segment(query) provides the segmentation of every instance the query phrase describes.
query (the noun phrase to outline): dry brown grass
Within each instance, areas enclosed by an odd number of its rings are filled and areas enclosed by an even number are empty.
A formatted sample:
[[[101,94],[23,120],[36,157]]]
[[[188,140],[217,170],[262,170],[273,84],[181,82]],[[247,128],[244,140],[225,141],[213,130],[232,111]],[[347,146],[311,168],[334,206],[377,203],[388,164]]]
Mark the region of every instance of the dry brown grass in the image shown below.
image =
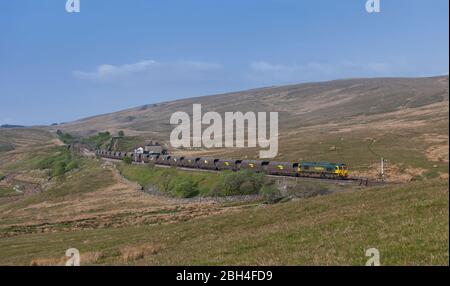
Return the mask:
[[[358,116],[380,114],[402,110],[407,114],[413,109],[448,100],[448,77],[407,79],[402,78],[346,80],[296,85],[259,89],[195,98],[186,99],[135,108],[89,118],[66,124],[57,127],[71,133],[80,133],[84,134],[97,131],[109,130],[113,132],[122,129],[130,136],[155,136],[166,140],[171,128],[168,124],[170,115],[176,111],[183,111],[192,112],[192,103],[201,103],[205,111],[215,111],[219,112],[234,111],[279,111],[282,115],[280,119],[280,126],[287,126],[291,129],[306,126],[316,125],[331,122],[340,121]],[[125,119],[130,117],[134,118],[131,122]]]
[[[30,264],[30,266],[64,266],[65,264],[66,258],[62,257],[60,258],[37,258],[32,260]]]
[[[0,224],[4,229],[0,233],[0,237],[16,235],[23,233],[48,233],[89,229],[120,227],[135,225],[162,224],[189,220],[200,217],[215,215],[235,210],[211,201],[205,202],[185,201],[146,194],[141,191],[138,185],[123,178],[113,164],[94,165],[91,169],[69,175],[66,182],[53,182],[61,186],[50,185],[42,193],[27,197],[23,197],[8,204],[0,205]],[[92,188],[87,192],[74,196],[74,192],[79,192],[80,185],[86,188],[88,183],[99,177],[111,178],[111,182],[96,189]],[[67,196],[54,198],[49,195],[56,191],[54,187],[62,188],[67,191]],[[94,177],[93,172],[99,173]]]
[[[130,246],[124,247],[120,250],[122,259],[125,263],[129,263],[134,261],[139,260],[151,255],[155,255],[161,251],[162,247],[158,245],[146,244],[142,244],[144,245],[134,246]]]
[[[61,257],[59,258],[54,257],[50,258],[37,258],[32,260],[30,264],[30,266],[64,266],[68,258],[66,257]],[[92,265],[96,263],[103,257],[103,253],[98,251],[93,251],[95,252],[90,252],[82,253],[80,256],[80,265]]]
[[[32,259],[34,265],[57,265],[59,260],[51,257],[61,257],[68,241],[74,246],[103,252],[103,257],[92,264],[113,265],[363,265],[367,259],[364,254],[366,248],[375,247],[380,250],[382,265],[448,265],[448,180],[427,180],[386,188],[374,188],[369,190],[340,193],[292,202],[246,209],[238,213],[228,213],[218,217],[211,217],[179,223],[159,225],[62,233],[32,234],[0,239],[0,265],[29,265]]]
[[[448,143],[446,144],[430,146],[426,151],[426,154],[427,158],[431,161],[438,162],[449,162],[449,147]]]
[[[395,164],[393,165],[389,165],[385,167],[385,179],[389,181],[402,182],[409,182],[418,176],[422,175],[426,170],[422,168],[410,168],[412,167],[406,168]],[[373,164],[365,171],[352,171],[352,175],[357,176],[365,177],[373,179],[379,178],[380,166],[379,164]]]
[[[103,253],[99,251],[92,251],[94,252],[90,252],[82,253],[80,257],[80,265],[89,265],[96,264],[99,260],[103,258]]]

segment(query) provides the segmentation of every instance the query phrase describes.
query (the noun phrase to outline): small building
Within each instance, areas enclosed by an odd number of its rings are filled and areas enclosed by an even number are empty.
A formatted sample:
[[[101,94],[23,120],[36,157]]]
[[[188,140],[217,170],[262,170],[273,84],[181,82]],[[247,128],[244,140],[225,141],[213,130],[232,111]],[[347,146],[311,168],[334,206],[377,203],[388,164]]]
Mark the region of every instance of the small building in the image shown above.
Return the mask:
[[[134,150],[135,155],[136,154],[144,154],[144,148],[142,147],[140,147]]]
[[[155,155],[153,154],[163,155],[168,154],[167,149],[162,146],[161,145],[159,142],[151,140],[152,141],[147,142],[145,146],[144,147],[144,153],[146,154]]]

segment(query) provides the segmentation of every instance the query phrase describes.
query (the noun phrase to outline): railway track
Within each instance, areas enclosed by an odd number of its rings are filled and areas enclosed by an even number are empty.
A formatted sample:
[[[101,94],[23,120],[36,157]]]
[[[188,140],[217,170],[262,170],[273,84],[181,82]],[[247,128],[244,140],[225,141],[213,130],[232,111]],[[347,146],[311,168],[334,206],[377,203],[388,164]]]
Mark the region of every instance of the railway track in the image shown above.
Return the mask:
[[[350,177],[346,179],[331,179],[325,178],[309,177],[301,176],[297,177],[280,175],[272,175],[266,174],[267,177],[277,179],[283,179],[301,181],[319,182],[331,184],[355,186],[382,186],[388,184],[385,182],[377,181],[362,177]],[[221,171],[217,170],[212,170],[192,168],[156,164],[153,166],[160,168],[175,168],[179,170],[199,172],[217,173]],[[104,160],[114,162],[122,162],[122,159],[117,159],[101,157]],[[147,163],[133,161],[132,164],[137,165],[144,165]]]

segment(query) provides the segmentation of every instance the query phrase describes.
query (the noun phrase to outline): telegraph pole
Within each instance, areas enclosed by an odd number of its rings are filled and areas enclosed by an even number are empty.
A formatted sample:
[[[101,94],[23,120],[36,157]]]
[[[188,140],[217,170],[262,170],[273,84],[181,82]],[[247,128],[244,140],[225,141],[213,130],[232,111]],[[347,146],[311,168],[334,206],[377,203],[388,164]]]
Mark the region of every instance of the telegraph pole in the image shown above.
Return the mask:
[[[384,171],[385,167],[385,163],[388,161],[386,160],[382,157],[381,156],[380,172],[380,176],[383,181],[385,180],[385,175]]]

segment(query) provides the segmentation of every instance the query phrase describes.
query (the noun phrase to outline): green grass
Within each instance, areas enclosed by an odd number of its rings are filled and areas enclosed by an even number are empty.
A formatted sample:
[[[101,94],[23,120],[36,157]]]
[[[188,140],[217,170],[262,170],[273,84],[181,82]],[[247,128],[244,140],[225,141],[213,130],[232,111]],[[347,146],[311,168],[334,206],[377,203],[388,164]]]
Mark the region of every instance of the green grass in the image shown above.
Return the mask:
[[[42,170],[43,169],[49,169],[51,176],[55,177],[63,175],[63,174],[72,170],[78,168],[79,164],[78,162],[79,160],[76,156],[71,153],[68,149],[64,147],[59,147],[58,151],[44,158],[37,162],[37,167]]]
[[[109,132],[99,132],[97,135],[91,136],[82,140],[83,143],[91,146],[98,149],[104,149],[104,150],[108,149],[112,136]]]
[[[116,139],[117,141],[117,145],[115,146],[115,150],[118,151],[130,152],[140,146],[143,147],[145,144],[146,139],[139,137],[128,136],[124,137],[121,137]]]
[[[66,196],[76,198],[81,194],[92,192],[109,186],[112,182],[110,176],[110,172],[99,167],[99,163],[84,158],[80,163],[80,171],[70,175],[70,179],[67,175],[57,178],[58,184],[50,190],[43,193],[45,197],[41,197],[40,200],[51,201],[57,201],[64,197],[65,200],[67,200]],[[90,179],[82,179],[87,177]]]
[[[84,194],[97,191],[110,186],[113,182],[111,179],[111,173],[107,170],[101,168],[99,162],[87,159],[80,159],[79,163],[80,167],[78,171],[71,173],[64,174],[58,177],[53,179],[53,184],[42,192],[34,195],[27,196],[20,200],[0,207],[2,212],[15,211],[40,203],[71,203],[69,201],[83,199]],[[11,217],[7,220],[1,222],[0,225],[4,223],[8,224],[18,223],[17,218]],[[36,215],[42,214],[50,209],[45,208],[38,208]],[[21,218],[21,220],[32,219],[29,217]]]
[[[98,264],[190,265],[365,265],[365,250],[374,247],[380,250],[381,265],[448,265],[449,253],[449,215],[448,180],[431,180],[424,182],[417,182],[402,186],[341,193],[281,204],[250,208],[220,215],[171,224],[55,233],[22,235],[0,240],[0,264],[28,264],[35,258],[64,257],[64,251],[70,247],[77,247],[81,253],[97,251],[103,254]],[[119,252],[124,246],[155,245],[159,250],[154,254],[148,254],[137,260],[124,262]]]
[[[0,152],[6,152],[11,151],[15,149],[14,145],[8,142],[0,142]]]
[[[48,160],[48,158],[60,156],[65,148],[66,147],[52,147],[39,150],[35,150],[28,152],[22,153],[22,157],[17,160],[9,160],[4,162],[0,167],[6,173],[12,172],[27,171],[38,169],[42,166],[45,160]]]
[[[72,153],[64,146],[52,147],[45,149],[23,153],[23,157],[21,159],[8,162],[0,166],[4,173],[11,173],[23,171],[29,171],[37,169],[45,170],[49,170],[49,176],[56,177],[63,175],[63,174],[79,167],[80,158]]]
[[[77,139],[77,138],[68,133],[65,133],[59,130],[57,130],[56,134],[57,134],[59,139],[66,144],[70,144],[78,140]]]
[[[268,179],[264,174],[252,172],[253,171],[244,170],[237,172],[225,171],[218,173],[212,173],[178,170],[174,168],[161,168],[150,165],[140,166],[123,163],[119,165],[119,169],[127,180],[138,182],[145,190],[151,187],[156,187],[158,191],[173,195],[179,197],[210,196],[227,196],[250,195],[259,194],[262,190],[264,185],[264,191],[267,195],[274,192],[273,180]]]
[[[135,181],[144,188],[147,189],[151,186],[156,186],[159,191],[170,193],[175,186],[177,182],[192,181],[197,187],[200,195],[208,195],[210,192],[219,181],[219,174],[213,173],[189,172],[190,171],[177,170],[173,168],[163,168],[146,165],[144,166],[121,164],[119,164],[118,167],[122,175],[130,181]]]
[[[9,197],[14,196],[19,194],[12,188],[6,188],[0,187],[0,198],[5,197]]]

